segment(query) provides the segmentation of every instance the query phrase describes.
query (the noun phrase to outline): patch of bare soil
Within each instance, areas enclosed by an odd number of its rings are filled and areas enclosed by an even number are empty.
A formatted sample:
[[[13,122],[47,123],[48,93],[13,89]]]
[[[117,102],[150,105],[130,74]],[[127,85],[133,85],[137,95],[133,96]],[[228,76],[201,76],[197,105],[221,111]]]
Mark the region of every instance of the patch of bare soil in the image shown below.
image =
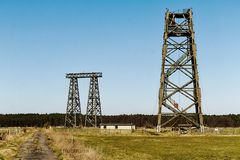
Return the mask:
[[[39,131],[37,131],[34,135],[21,145],[20,150],[18,154],[15,159],[16,160],[57,160],[56,156],[54,154],[47,144],[46,136],[41,132]]]

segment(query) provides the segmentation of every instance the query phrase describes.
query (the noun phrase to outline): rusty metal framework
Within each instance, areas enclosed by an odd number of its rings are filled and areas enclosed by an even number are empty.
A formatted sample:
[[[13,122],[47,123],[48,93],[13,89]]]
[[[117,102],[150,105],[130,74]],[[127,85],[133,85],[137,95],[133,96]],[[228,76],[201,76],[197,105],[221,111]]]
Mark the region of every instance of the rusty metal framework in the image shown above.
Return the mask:
[[[87,108],[85,119],[85,126],[92,126],[97,127],[102,121],[102,116],[100,98],[98,79],[98,78],[103,76],[101,72],[92,72],[90,73],[70,73],[66,74],[66,78],[69,78],[70,80],[69,93],[68,98],[67,109],[65,119],[65,126],[68,127],[73,127],[82,126],[82,116],[81,111],[80,100],[78,82],[78,78],[90,78],[90,82],[88,99]]]
[[[201,95],[199,83],[199,79],[197,66],[196,51],[196,46],[194,38],[193,22],[192,17],[193,14],[191,9],[187,9],[180,12],[171,12],[167,10],[165,16],[165,21],[164,42],[162,52],[162,66],[160,82],[159,97],[158,124],[157,129],[159,132],[161,128],[170,127],[182,127],[180,126],[203,128],[203,121],[201,105]]]

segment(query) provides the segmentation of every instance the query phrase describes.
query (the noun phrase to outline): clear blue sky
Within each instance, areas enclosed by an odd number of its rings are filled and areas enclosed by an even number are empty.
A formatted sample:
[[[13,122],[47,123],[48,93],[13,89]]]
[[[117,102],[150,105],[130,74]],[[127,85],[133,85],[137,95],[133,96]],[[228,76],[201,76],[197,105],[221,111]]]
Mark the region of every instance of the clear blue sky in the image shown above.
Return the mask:
[[[200,80],[202,90],[203,112],[207,114],[219,114],[240,113],[240,76],[239,72],[240,64],[240,57],[239,44],[240,32],[239,9],[240,1],[214,0],[208,1],[196,0],[80,0],[0,0],[0,113],[40,113],[65,112],[69,81],[65,77],[66,72],[82,72],[99,71],[103,72],[103,77],[100,81],[100,86],[103,114],[133,114],[137,113],[146,114],[157,114],[157,101],[161,64],[161,51],[163,39],[164,14],[167,8],[174,10],[192,8],[194,13],[194,27],[195,27]],[[81,98],[82,110],[85,114],[89,80],[84,79],[79,81]]]

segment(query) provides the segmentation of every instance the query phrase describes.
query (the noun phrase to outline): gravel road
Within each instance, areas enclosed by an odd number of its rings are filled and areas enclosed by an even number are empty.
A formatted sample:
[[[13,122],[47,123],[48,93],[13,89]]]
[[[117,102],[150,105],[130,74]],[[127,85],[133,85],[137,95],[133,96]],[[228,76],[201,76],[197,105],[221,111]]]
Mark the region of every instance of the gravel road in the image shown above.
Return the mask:
[[[37,131],[34,135],[22,144],[20,149],[19,153],[15,159],[16,160],[57,160],[56,156],[54,154],[47,144],[46,140],[46,136],[40,131]]]

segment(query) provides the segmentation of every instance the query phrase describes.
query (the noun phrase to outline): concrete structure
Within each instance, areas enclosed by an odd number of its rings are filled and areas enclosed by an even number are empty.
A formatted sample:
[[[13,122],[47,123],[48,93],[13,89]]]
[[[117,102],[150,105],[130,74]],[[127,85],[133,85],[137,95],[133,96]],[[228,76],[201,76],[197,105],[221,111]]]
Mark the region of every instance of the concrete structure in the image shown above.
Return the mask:
[[[101,129],[109,129],[118,130],[116,129],[121,130],[135,130],[135,125],[131,123],[101,123],[100,126]]]

